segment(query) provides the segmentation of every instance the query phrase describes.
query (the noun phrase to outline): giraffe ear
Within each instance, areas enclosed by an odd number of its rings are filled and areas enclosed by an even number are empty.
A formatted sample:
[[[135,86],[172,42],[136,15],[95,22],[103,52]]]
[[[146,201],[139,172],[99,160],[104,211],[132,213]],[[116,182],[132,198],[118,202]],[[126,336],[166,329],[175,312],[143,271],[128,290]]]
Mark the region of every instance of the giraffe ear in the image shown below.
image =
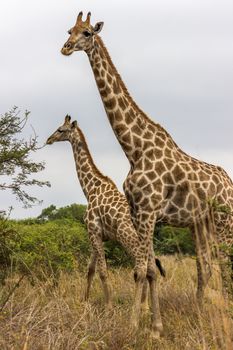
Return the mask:
[[[102,29],[104,24],[104,22],[97,22],[94,27],[94,31],[93,29],[94,34],[98,34]]]
[[[71,126],[72,128],[76,128],[78,125],[76,120],[72,122]]]

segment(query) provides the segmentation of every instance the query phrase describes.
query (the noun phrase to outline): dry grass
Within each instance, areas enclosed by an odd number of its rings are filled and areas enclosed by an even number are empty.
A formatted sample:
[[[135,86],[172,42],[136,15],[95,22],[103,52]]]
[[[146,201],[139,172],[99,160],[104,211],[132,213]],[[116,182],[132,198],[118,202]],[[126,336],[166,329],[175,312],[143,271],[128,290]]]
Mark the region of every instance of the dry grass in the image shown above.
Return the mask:
[[[49,280],[44,284],[38,284],[31,286],[27,280],[23,280],[20,286],[15,291],[2,311],[0,317],[0,350],[64,350],[83,349],[136,350],[188,350],[209,349],[217,350],[221,349],[232,350],[233,325],[232,321],[233,309],[232,304],[226,303],[212,287],[207,290],[203,311],[199,309],[195,299],[196,275],[195,261],[189,258],[179,259],[172,257],[163,257],[163,263],[167,271],[166,279],[159,278],[159,285],[161,309],[164,326],[164,334],[158,342],[152,342],[148,336],[149,316],[142,318],[140,329],[136,336],[131,333],[129,325],[130,315],[133,300],[134,284],[131,270],[119,269],[108,273],[113,290],[114,306],[111,311],[104,311],[103,293],[97,277],[92,290],[90,304],[81,301],[86,278],[78,272],[74,275],[62,275],[57,288],[53,288]],[[14,282],[12,278],[0,291],[0,296],[5,295]],[[213,288],[215,282],[211,280]]]

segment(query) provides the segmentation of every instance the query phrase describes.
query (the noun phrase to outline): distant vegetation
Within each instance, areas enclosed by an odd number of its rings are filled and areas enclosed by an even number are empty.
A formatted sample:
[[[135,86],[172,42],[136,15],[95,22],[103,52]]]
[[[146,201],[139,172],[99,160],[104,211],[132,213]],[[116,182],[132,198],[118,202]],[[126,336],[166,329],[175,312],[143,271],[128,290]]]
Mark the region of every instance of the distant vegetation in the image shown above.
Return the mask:
[[[37,219],[44,221],[53,221],[59,219],[71,219],[75,221],[79,221],[80,223],[84,224],[84,216],[86,209],[86,205],[78,204],[72,204],[69,206],[62,207],[58,209],[57,210],[56,206],[52,205],[42,210],[41,214],[39,215]]]
[[[86,269],[87,262],[90,255],[90,248],[88,236],[83,218],[86,209],[86,205],[72,204],[71,205],[59,208],[53,205],[43,209],[41,213],[37,218],[33,218],[22,220],[9,220],[5,218],[0,218],[0,256],[1,272],[0,277],[3,283],[5,278],[12,269],[28,276],[32,282],[35,277],[41,279],[48,277],[53,277],[55,282],[62,271],[71,272],[78,268],[80,270]],[[154,240],[156,255],[177,253],[190,254],[194,254],[193,243],[188,230],[164,226],[157,229]],[[125,251],[115,242],[106,242],[105,247],[106,257],[109,265],[114,266],[127,266],[131,265],[131,260]]]

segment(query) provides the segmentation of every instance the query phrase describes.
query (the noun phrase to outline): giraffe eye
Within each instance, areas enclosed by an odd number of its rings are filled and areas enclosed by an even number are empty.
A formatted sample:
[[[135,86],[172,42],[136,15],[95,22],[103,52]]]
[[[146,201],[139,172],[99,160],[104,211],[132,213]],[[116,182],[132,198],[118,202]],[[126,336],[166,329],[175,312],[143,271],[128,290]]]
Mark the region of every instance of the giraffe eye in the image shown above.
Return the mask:
[[[85,37],[90,37],[91,35],[92,34],[88,31],[84,31],[83,34]]]
[[[64,132],[60,129],[56,130],[60,133]]]

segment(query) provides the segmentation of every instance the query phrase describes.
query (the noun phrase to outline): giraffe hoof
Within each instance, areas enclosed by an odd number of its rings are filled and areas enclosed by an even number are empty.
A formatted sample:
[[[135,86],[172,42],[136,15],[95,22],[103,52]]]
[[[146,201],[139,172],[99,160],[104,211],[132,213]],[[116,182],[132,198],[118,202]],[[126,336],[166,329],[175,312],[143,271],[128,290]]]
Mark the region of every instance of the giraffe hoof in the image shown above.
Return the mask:
[[[109,303],[105,305],[105,311],[110,312],[113,308],[113,307],[112,303]]]
[[[132,317],[131,319],[130,326],[131,331],[133,334],[137,332],[138,328],[138,322],[139,321],[135,320],[136,319]]]
[[[144,333],[148,339],[150,339],[151,342],[158,341],[160,339],[161,335],[161,334],[160,330],[156,329],[156,331],[154,328],[154,330],[150,328],[145,328],[144,331]]]
[[[87,303],[89,299],[86,295],[82,295],[80,298],[80,302],[85,303]]]
[[[160,322],[155,322],[157,323],[153,325],[152,328],[150,332],[150,336],[152,340],[158,340],[162,334],[163,332],[163,324]]]
[[[157,322],[159,323],[156,323],[156,328],[153,330],[159,332],[160,334],[163,333],[163,324],[161,322]]]
[[[160,339],[160,331],[158,330],[154,330],[153,332],[152,330],[150,336],[152,340],[156,340]]]

